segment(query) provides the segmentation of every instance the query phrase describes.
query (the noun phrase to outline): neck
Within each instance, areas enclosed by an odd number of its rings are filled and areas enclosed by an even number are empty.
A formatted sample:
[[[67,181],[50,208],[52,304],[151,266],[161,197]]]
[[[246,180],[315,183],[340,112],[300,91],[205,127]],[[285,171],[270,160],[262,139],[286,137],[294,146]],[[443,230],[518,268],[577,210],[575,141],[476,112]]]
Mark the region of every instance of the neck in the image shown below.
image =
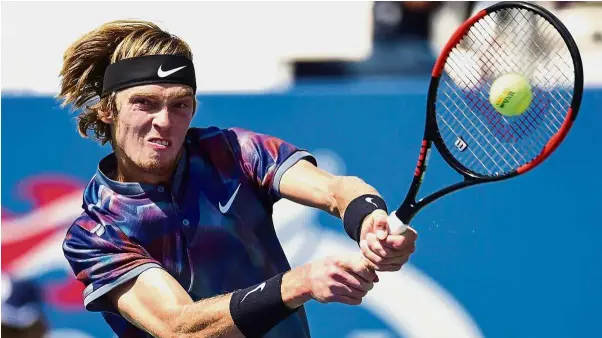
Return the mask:
[[[172,165],[167,170],[156,170],[152,172],[139,168],[135,163],[123,156],[118,156],[117,163],[117,170],[114,179],[119,182],[133,182],[157,185],[155,184],[168,184],[173,173],[179,162],[181,156],[180,152]]]
[[[133,182],[156,185],[157,184],[164,184],[168,182],[170,177],[173,170],[170,170],[169,174],[161,175],[145,172],[141,170],[130,170],[119,165],[114,179],[119,182]]]

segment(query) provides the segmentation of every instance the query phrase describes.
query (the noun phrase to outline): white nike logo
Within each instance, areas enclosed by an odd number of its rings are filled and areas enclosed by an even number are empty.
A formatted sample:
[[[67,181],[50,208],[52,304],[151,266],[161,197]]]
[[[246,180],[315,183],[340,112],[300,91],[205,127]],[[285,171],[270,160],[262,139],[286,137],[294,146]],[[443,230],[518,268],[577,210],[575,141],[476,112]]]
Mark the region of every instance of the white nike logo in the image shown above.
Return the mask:
[[[219,209],[222,214],[225,214],[230,208],[238,192],[241,185],[240,182],[238,186],[236,189],[233,194],[230,198],[225,205],[222,206],[221,202],[218,203]]]
[[[175,68],[167,71],[163,71],[162,69],[162,65],[158,68],[157,75],[161,78],[167,77],[168,76],[186,67],[186,65],[181,67]]]
[[[366,197],[365,200],[369,203],[373,204],[374,206],[378,208],[378,206],[373,202],[373,198],[371,197]]]
[[[248,295],[258,290],[260,290],[260,292],[265,288],[266,284],[264,281],[263,283],[257,286],[257,287],[250,291],[245,295],[241,301],[241,303],[243,302]]]

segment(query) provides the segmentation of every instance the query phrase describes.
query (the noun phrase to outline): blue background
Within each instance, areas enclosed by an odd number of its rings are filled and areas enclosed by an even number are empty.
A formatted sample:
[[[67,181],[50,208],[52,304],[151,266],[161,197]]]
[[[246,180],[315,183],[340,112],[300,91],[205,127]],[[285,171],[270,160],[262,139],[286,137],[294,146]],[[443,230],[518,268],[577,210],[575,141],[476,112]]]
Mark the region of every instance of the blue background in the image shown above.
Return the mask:
[[[598,130],[602,120],[599,110],[602,99],[602,90],[586,89],[577,121],[563,144],[543,165],[523,176],[507,181],[471,188],[447,197],[427,207],[414,220],[413,225],[419,232],[418,249],[411,262],[450,292],[468,311],[486,337],[602,337],[597,321],[602,313],[602,270],[599,263],[602,251],[599,241],[602,232],[600,218],[602,180],[596,172],[600,166]],[[428,78],[408,79],[376,79],[301,83],[285,93],[248,95],[199,95],[200,107],[193,122],[194,126],[242,127],[280,137],[296,145],[310,150],[327,148],[337,153],[346,163],[346,174],[359,176],[377,188],[393,208],[403,199],[413,173],[422,136]],[[86,183],[94,172],[98,159],[110,151],[92,141],[81,139],[75,130],[75,115],[59,108],[59,103],[50,97],[2,96],[2,207],[18,213],[31,211],[31,204],[18,198],[17,187],[22,180],[41,174],[58,174],[72,177]],[[385,324],[362,308],[312,303],[307,306],[310,324],[315,337],[340,337],[357,328],[387,328]],[[73,327],[98,337],[110,336],[110,332],[98,314],[61,312],[48,305],[52,326]],[[456,181],[458,177],[434,151],[422,190],[424,194]],[[319,224],[344,234],[340,222],[322,212]],[[38,277],[42,283],[62,278],[63,271]]]

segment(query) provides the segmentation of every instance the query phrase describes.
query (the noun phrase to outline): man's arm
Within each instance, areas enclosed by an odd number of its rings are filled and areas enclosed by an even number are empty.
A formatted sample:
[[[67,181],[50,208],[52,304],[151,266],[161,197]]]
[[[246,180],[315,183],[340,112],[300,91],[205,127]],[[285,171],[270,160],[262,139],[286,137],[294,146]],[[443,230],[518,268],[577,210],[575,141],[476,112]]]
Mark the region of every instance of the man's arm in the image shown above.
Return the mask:
[[[229,312],[230,294],[200,301],[195,303],[174,278],[162,269],[155,268],[144,271],[136,278],[116,288],[107,294],[109,301],[117,308],[121,315],[133,324],[156,337],[172,337],[177,335],[193,337],[196,332],[201,336],[213,337],[221,335],[231,337],[243,337],[234,324]]]
[[[379,195],[377,191],[371,186],[359,178],[352,176],[337,176],[327,172],[307,161],[300,160],[283,174],[279,184],[280,195],[285,198],[304,205],[318,208],[342,219],[347,207],[352,200],[359,196],[366,194]]]
[[[357,254],[343,257],[329,258],[297,267],[289,271],[282,276],[277,302],[262,304],[262,300],[274,298],[270,288],[276,277],[271,279],[259,290],[254,286],[250,286],[251,292],[247,289],[194,302],[174,278],[162,269],[154,268],[146,270],[136,278],[116,288],[108,293],[108,299],[128,321],[156,337],[244,337],[235,323],[243,323],[249,329],[263,325],[263,329],[269,329],[282,318],[282,313],[274,310],[281,301],[287,309],[295,309],[311,299],[324,303],[337,302],[352,305],[358,305],[377,279],[376,274],[365,265],[362,257]],[[238,312],[241,322],[235,321],[231,309],[233,296],[236,304],[242,305],[237,309],[245,308],[243,312]],[[292,311],[286,310],[285,315]],[[235,301],[242,298],[240,303]]]
[[[304,205],[322,209],[337,217],[343,219],[351,202],[360,196],[368,194],[380,197],[376,190],[359,178],[355,177],[333,175],[317,167],[305,160],[301,160],[288,169],[282,176],[279,185],[280,196]],[[348,233],[355,233],[358,238],[361,250],[367,261],[366,265],[376,271],[397,271],[405,264],[415,249],[416,232],[412,228],[400,235],[389,235],[387,213],[381,208],[377,208],[361,219],[362,211],[354,212],[357,217],[357,223],[361,224],[359,229],[353,227],[355,217],[350,217]],[[363,203],[362,199],[358,199],[359,204]]]
[[[108,295],[109,299],[126,319],[135,325],[156,337],[244,337],[236,326],[230,312],[231,293],[194,302],[176,280],[164,270],[156,268],[144,271],[138,277],[111,291]],[[284,304],[291,309],[296,308],[311,299],[311,294],[304,280],[306,272],[306,266],[285,274],[281,286],[281,292]]]

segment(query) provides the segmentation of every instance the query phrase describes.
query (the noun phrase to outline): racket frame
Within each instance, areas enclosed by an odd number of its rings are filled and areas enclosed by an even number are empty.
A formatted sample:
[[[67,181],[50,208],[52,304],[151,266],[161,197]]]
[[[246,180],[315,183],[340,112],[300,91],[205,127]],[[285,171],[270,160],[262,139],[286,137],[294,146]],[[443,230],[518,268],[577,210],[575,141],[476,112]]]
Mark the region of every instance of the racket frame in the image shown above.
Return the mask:
[[[405,199],[398,209],[391,213],[389,220],[398,234],[406,230],[407,225],[422,208],[440,198],[461,189],[475,185],[505,180],[527,172],[543,162],[562,143],[576,118],[581,102],[583,90],[583,72],[581,58],[577,45],[568,30],[561,21],[543,7],[528,2],[511,2],[497,3],[478,12],[458,27],[441,52],[433,68],[427,99],[425,130],[419,156],[414,175]],[[468,169],[456,159],[445,145],[436,121],[436,100],[440,77],[450,53],[475,23],[491,13],[509,8],[529,10],[542,17],[556,29],[567,45],[572,58],[575,80],[571,104],[567,112],[567,116],[560,129],[548,142],[539,155],[528,163],[516,169],[504,174],[493,176],[480,175]],[[419,200],[416,199],[427,169],[428,162],[433,143],[436,149],[446,162],[457,172],[463,176],[464,180],[441,189]]]

